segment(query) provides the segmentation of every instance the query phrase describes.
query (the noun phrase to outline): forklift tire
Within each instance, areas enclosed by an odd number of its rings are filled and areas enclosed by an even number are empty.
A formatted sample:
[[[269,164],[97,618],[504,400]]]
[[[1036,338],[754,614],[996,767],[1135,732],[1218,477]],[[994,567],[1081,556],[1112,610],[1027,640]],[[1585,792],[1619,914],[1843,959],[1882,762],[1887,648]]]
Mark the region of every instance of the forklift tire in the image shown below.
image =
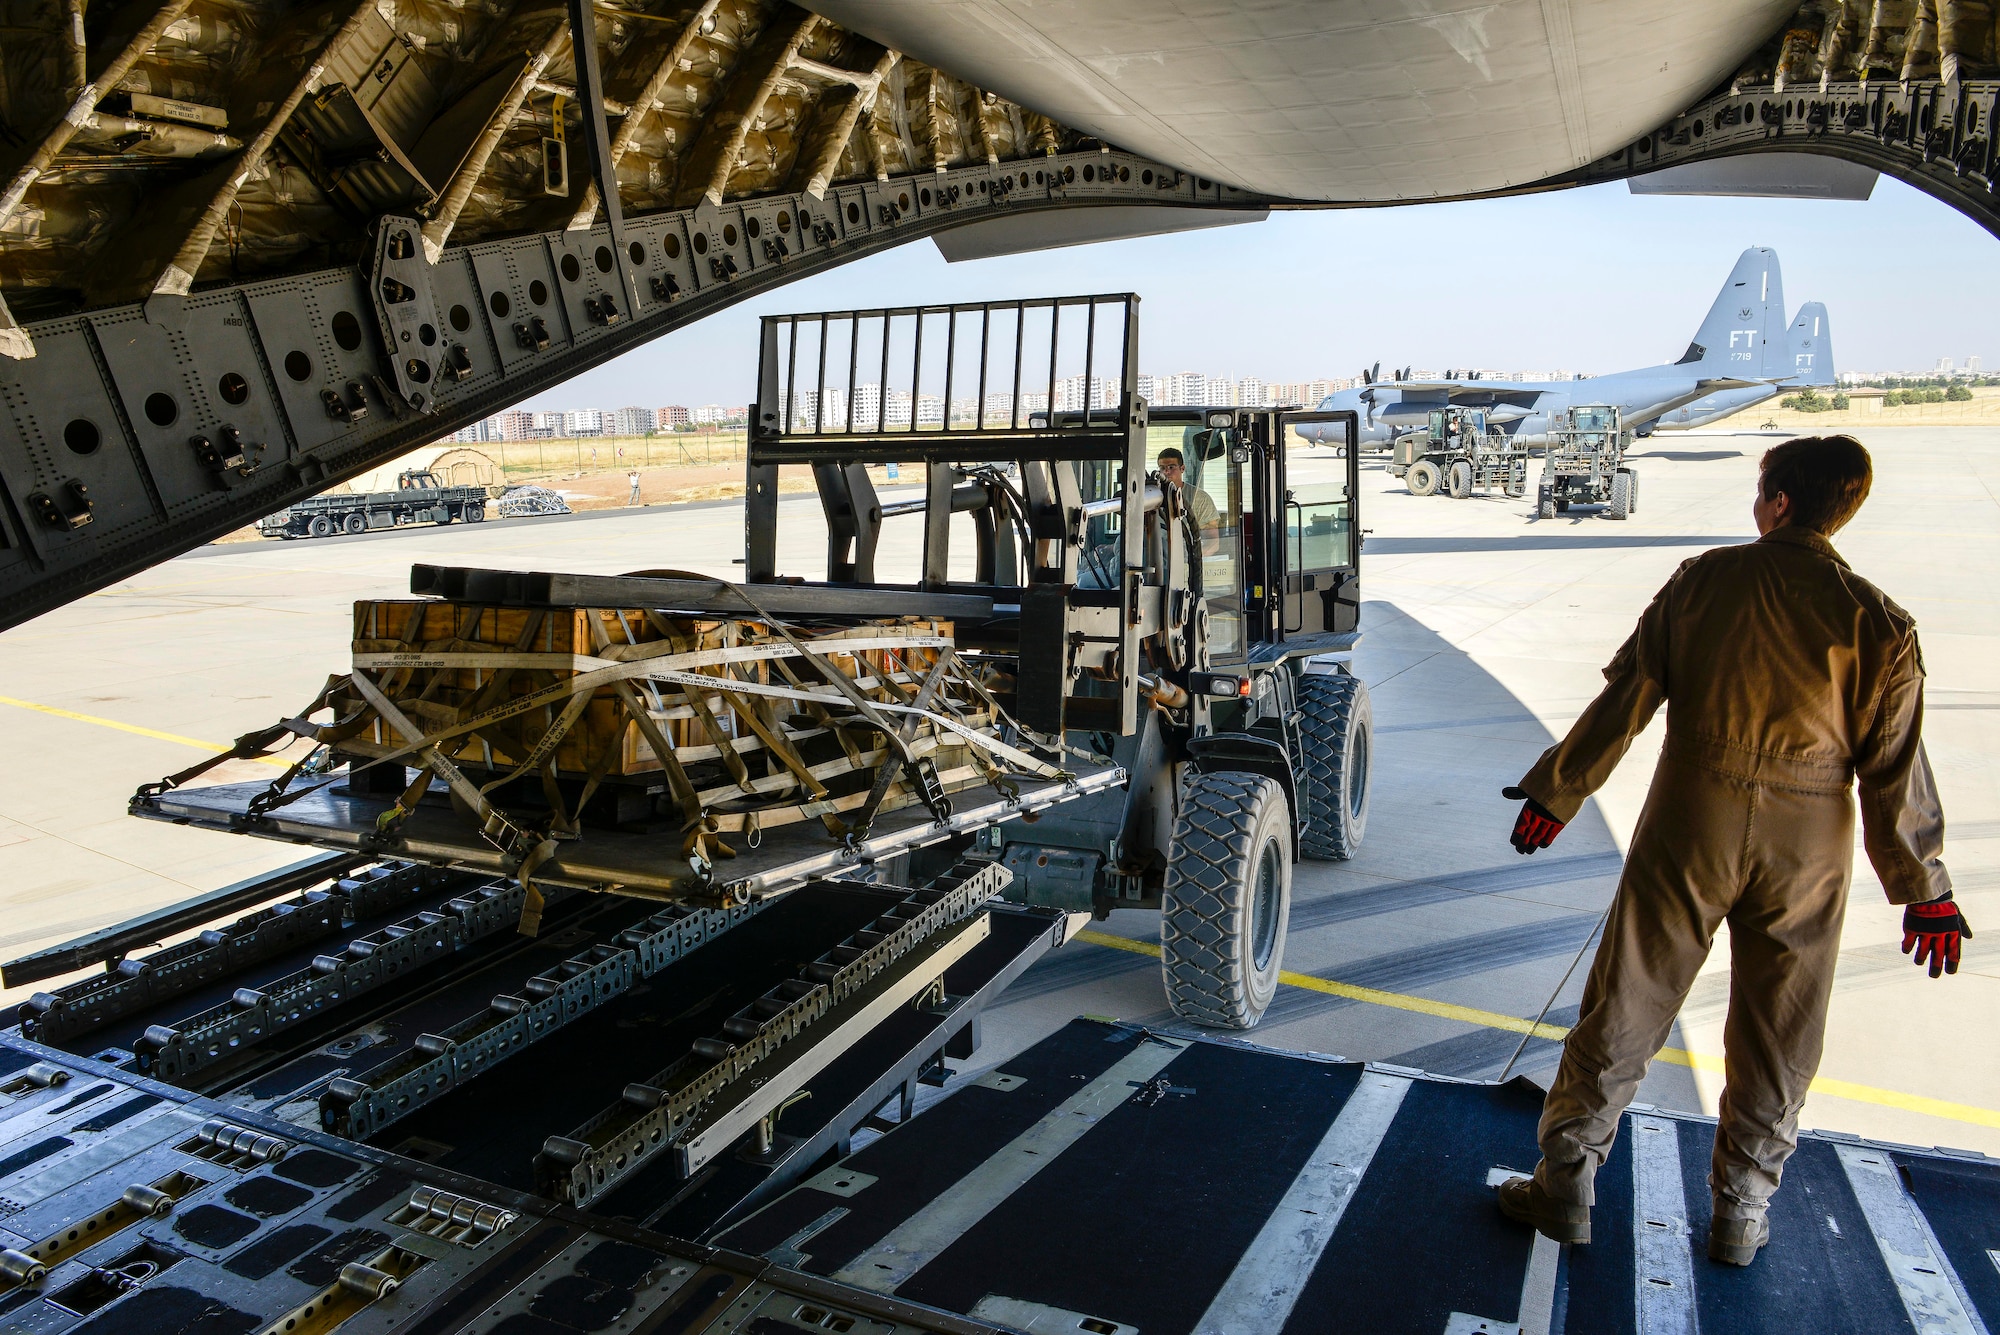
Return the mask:
[[[1470,464],[1464,460],[1459,460],[1452,463],[1448,475],[1448,483],[1449,495],[1454,499],[1467,499],[1472,493],[1472,474]]]
[[[1296,695],[1302,715],[1300,726],[1302,762],[1297,789],[1307,826],[1300,840],[1301,856],[1317,860],[1344,860],[1355,856],[1365,834],[1371,786],[1372,740],[1372,702],[1364,681],[1347,673],[1307,674],[1299,679]]]
[[[1625,520],[1632,512],[1632,475],[1622,471],[1614,474],[1611,483],[1608,507],[1608,517],[1614,520]]]
[[[1441,474],[1436,464],[1428,460],[1418,460],[1410,465],[1404,478],[1410,494],[1417,496],[1428,496],[1437,492],[1441,479]]]
[[[1556,503],[1552,489],[1544,488],[1539,493],[1537,513],[1539,518],[1547,520],[1555,518],[1556,512]]]
[[[1161,932],[1163,980],[1171,1008],[1181,1018],[1210,1028],[1249,1029],[1258,1023],[1276,992],[1287,933],[1292,881],[1290,816],[1282,786],[1270,778],[1245,772],[1197,774],[1186,791],[1175,825],[1162,901]]]
[[[1625,470],[1629,480],[1628,487],[1628,513],[1636,515],[1637,509],[1638,476],[1635,470]]]

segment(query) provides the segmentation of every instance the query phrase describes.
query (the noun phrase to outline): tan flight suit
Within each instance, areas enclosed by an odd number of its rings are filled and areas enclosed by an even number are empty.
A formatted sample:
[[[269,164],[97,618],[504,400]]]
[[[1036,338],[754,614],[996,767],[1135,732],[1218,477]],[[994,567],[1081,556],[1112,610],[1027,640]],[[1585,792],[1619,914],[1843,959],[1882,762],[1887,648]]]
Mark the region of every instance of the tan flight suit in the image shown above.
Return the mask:
[[[1942,818],[1921,739],[1923,667],[1912,618],[1851,569],[1822,535],[1788,525],[1750,544],[1721,548],[1687,561],[1663,587],[1604,673],[1608,684],[1560,743],[1543,754],[1519,786],[1565,823],[1602,784],[1663,701],[1671,700],[1666,741],[1540,1125],[1541,1187],[1557,1201],[1592,1205],[1594,1173],[1610,1150],[1621,1114],[1667,1036],[1721,922],[1730,923],[1731,994],[1724,1036],[1726,1073],[1710,1177],[1717,1215],[1748,1218],[1763,1211],[1796,1144],[1796,1118],[1818,1065],[1852,867],[1853,817],[1850,782],[1858,778],[1866,852],[1893,904],[1931,900],[1951,888],[1941,860]]]

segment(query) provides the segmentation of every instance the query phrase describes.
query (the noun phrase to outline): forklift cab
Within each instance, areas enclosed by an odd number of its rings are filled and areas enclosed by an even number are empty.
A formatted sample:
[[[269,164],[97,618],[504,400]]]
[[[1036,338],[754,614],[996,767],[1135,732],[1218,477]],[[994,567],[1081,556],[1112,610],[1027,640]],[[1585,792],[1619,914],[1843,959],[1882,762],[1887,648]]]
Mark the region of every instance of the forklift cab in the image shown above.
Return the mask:
[[[1486,414],[1483,409],[1451,408],[1437,408],[1430,411],[1428,436],[1432,446],[1437,449],[1474,448],[1487,434]]]
[[[1208,654],[1213,667],[1273,662],[1344,647],[1359,624],[1359,544],[1354,522],[1359,460],[1356,419],[1352,413],[1162,408],[1150,410],[1149,459],[1172,446],[1184,455],[1191,526],[1200,545],[1200,589],[1209,622]],[[1211,531],[1198,522],[1211,507],[1216,521]],[[1303,425],[1320,426],[1313,440],[1297,431]]]

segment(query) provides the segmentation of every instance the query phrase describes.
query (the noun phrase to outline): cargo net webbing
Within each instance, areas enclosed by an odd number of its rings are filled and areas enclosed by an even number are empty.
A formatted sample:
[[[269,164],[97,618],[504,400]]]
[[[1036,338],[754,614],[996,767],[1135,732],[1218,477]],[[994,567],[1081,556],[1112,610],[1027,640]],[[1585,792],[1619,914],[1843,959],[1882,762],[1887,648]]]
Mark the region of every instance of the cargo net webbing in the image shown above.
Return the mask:
[[[516,865],[513,873],[529,891],[521,929],[537,931],[541,902],[532,877],[563,841],[583,838],[582,811],[603,784],[638,777],[665,782],[667,807],[695,883],[706,884],[717,859],[737,856],[733,840],[755,848],[767,829],[817,820],[832,840],[857,841],[882,812],[922,803],[939,822],[950,818],[950,792],[985,783],[1014,796],[1016,775],[1063,781],[1068,773],[1003,739],[1019,732],[972,666],[956,654],[948,623],[904,619],[831,629],[798,630],[759,611],[754,618],[676,616],[648,609],[514,609],[430,600],[357,603],[352,672],[333,677],[302,713],[239,739],[232,749],[139,791],[142,800],[184,784],[226,760],[271,755],[303,737],[317,744],[249,805],[257,817],[380,766],[415,767],[415,777],[376,822],[390,836],[437,779],[447,785],[453,806]],[[538,779],[545,809],[529,817],[501,791],[523,779]]]

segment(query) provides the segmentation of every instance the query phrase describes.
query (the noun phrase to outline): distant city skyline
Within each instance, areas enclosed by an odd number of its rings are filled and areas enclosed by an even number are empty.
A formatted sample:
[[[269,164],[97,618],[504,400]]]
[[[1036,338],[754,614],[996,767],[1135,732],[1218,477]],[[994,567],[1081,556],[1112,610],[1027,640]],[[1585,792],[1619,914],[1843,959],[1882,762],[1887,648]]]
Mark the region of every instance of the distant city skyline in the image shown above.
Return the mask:
[[[1287,210],[1259,223],[947,265],[927,239],[801,281],[675,332],[517,405],[530,410],[568,410],[582,404],[743,403],[753,397],[757,318],[772,313],[1129,290],[1140,294],[1142,364],[1280,382],[1351,378],[1377,361],[1390,367],[1561,367],[1585,373],[1671,361],[1682,352],[1734,257],[1747,245],[1772,245],[1780,255],[1790,308],[1818,299],[1830,308],[1838,367],[1933,368],[1941,357],[2000,359],[2000,264],[1992,263],[1995,240],[1967,218],[1886,176],[1867,202],[1630,195],[1622,184],[1483,201],[1320,212]]]

